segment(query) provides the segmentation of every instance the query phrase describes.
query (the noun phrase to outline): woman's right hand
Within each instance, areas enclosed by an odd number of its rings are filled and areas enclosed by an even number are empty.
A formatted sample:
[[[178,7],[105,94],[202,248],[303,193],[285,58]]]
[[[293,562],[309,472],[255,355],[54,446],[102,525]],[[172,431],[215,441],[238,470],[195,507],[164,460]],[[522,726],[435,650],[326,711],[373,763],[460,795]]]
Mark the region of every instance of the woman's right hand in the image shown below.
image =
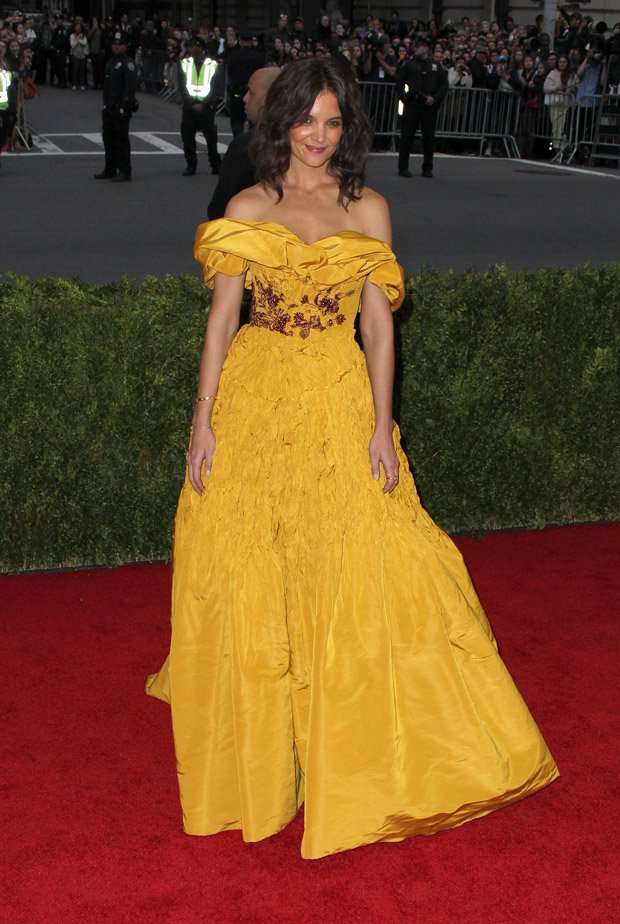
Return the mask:
[[[212,429],[203,425],[199,425],[192,429],[191,441],[187,456],[188,477],[191,485],[198,495],[202,495],[204,488],[201,475],[202,464],[205,463],[205,472],[208,477],[211,473],[213,458],[216,443],[215,436]]]

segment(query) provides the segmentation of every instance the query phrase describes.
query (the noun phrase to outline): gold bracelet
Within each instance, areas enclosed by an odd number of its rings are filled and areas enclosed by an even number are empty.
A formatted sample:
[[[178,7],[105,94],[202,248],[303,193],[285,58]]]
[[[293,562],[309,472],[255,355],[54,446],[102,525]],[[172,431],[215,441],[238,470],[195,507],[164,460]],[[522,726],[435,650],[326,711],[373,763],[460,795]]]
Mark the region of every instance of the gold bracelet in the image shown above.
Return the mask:
[[[215,401],[217,396],[217,394],[215,395],[207,395],[200,397],[195,398],[195,403],[197,403],[203,401]]]

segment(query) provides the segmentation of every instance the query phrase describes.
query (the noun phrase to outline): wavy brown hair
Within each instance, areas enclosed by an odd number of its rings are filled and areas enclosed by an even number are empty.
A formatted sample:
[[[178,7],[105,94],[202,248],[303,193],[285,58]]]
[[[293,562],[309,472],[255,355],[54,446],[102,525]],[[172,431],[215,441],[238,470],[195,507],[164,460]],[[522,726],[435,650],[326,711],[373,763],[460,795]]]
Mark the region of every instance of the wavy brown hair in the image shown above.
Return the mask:
[[[319,93],[327,91],[336,95],[343,123],[343,132],[338,146],[327,167],[327,172],[338,181],[339,189],[338,202],[346,208],[350,201],[359,199],[365,183],[365,166],[372,136],[370,124],[364,111],[361,96],[353,75],[332,58],[305,58],[288,64],[269,88],[262,113],[251,146],[251,154],[255,164],[257,181],[277,194],[279,202],[283,197],[282,180],[289,167],[291,151],[288,131],[308,116]]]

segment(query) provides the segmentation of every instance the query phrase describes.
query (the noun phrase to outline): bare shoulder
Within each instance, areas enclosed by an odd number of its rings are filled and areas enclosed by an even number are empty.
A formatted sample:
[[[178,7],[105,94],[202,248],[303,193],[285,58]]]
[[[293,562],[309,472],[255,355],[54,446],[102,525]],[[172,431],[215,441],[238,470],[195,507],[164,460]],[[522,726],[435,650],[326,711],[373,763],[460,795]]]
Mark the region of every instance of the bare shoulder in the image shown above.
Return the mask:
[[[356,207],[363,233],[387,243],[391,246],[392,240],[391,219],[388,205],[384,197],[372,189],[365,187],[362,194],[362,198],[356,203]]]
[[[225,211],[225,217],[240,220],[260,220],[260,216],[269,200],[268,196],[264,189],[261,185],[257,184],[241,191],[230,200]]]

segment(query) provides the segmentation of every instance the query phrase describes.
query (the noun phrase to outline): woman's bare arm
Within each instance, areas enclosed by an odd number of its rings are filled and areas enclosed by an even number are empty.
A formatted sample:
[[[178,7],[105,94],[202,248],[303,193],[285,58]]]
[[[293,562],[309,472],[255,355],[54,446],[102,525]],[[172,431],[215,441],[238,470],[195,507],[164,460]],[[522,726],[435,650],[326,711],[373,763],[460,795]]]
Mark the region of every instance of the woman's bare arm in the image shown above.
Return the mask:
[[[211,474],[215,444],[215,437],[210,427],[214,403],[211,399],[217,395],[222,367],[239,326],[240,308],[243,292],[245,274],[233,277],[216,272],[211,306],[201,358],[196,399],[209,396],[210,400],[196,400],[192,426],[192,438],[187,458],[189,481],[199,495],[203,492],[201,469],[204,460],[206,475]]]
[[[383,466],[386,477],[384,492],[390,493],[397,484],[399,464],[393,441],[393,420],[392,416],[394,365],[394,335],[392,314],[388,298],[382,290],[367,279],[362,290],[362,301],[360,327],[372,390],[375,415],[375,428],[369,447],[372,477],[376,480],[380,478],[380,466]],[[391,225],[387,205],[380,195],[372,194],[367,203],[362,216],[365,228],[373,227],[372,235],[391,244]]]

